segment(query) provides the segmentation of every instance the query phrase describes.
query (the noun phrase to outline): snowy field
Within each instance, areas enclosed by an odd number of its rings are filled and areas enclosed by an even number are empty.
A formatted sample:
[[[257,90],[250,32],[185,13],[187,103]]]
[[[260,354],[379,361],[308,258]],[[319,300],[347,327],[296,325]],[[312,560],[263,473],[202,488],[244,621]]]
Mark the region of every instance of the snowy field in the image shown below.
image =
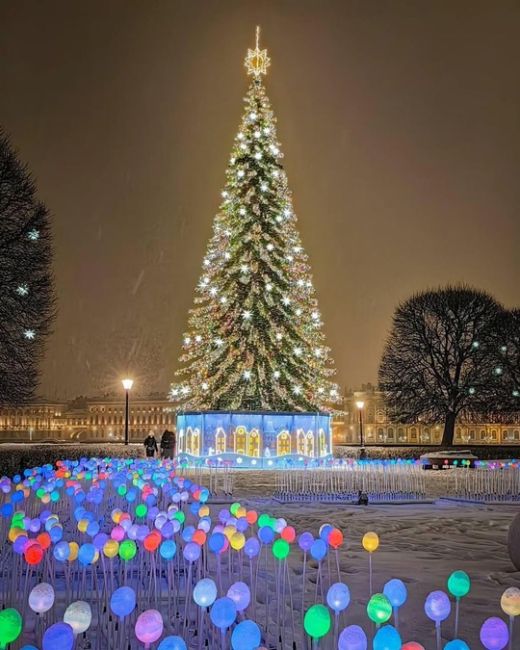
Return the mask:
[[[515,571],[507,553],[507,532],[512,519],[520,510],[518,506],[465,504],[442,500],[432,504],[414,505],[395,505],[362,507],[336,504],[305,503],[281,504],[269,498],[272,488],[272,476],[265,472],[242,472],[235,480],[234,498],[250,507],[270,512],[273,516],[283,517],[300,532],[308,530],[316,535],[321,524],[330,523],[344,531],[346,544],[339,553],[341,576],[351,589],[352,601],[341,621],[340,629],[347,624],[368,625],[365,610],[368,594],[368,558],[360,543],[363,534],[371,529],[380,535],[380,548],[373,556],[374,590],[381,590],[386,581],[395,577],[401,578],[408,587],[409,599],[401,610],[399,620],[403,641],[418,640],[429,650],[435,649],[434,626],[424,613],[423,604],[426,596],[431,590],[446,589],[446,580],[453,570],[465,570],[472,579],[472,590],[461,603],[460,636],[474,649],[481,648],[478,632],[484,619],[490,616],[503,616],[499,602],[503,591],[510,586],[520,587],[520,572]],[[427,472],[430,492],[442,492],[446,477],[444,472]],[[453,639],[454,612],[442,626],[444,641]],[[520,649],[520,624],[517,620],[514,648]],[[292,566],[295,584],[302,584],[295,574],[301,574],[301,563],[298,557],[297,570]]]

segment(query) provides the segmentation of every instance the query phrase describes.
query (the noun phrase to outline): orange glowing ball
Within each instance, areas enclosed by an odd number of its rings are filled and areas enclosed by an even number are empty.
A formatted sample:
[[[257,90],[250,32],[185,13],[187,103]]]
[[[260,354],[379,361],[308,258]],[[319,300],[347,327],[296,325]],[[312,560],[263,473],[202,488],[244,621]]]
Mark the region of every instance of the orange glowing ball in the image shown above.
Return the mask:
[[[49,533],[45,532],[38,534],[36,538],[37,541],[43,549],[46,549],[50,547],[51,543],[51,539]]]
[[[203,530],[199,529],[193,533],[192,540],[190,541],[194,542],[200,546],[201,546],[205,543],[206,539],[206,534]]]
[[[27,563],[28,564],[33,566],[39,564],[42,560],[44,555],[44,551],[42,547],[37,542],[28,546],[24,551],[24,556]]]
[[[282,530],[281,534],[281,538],[289,543],[293,543],[296,537],[296,533],[295,529],[291,526],[287,526]]]
[[[343,544],[344,538],[343,534],[340,529],[335,528],[329,533],[328,540],[329,545],[333,548],[337,549]]]
[[[256,511],[252,510],[246,513],[246,519],[249,524],[249,525],[253,525],[257,522],[258,518],[258,514]]]

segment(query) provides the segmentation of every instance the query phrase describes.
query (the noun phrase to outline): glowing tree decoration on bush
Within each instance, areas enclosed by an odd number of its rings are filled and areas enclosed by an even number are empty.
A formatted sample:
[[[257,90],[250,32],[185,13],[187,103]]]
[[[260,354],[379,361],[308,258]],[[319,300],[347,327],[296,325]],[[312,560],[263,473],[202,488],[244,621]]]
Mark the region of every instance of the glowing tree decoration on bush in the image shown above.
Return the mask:
[[[299,237],[286,175],[281,163],[282,155],[276,135],[276,123],[262,81],[269,63],[266,50],[259,50],[257,29],[257,45],[247,56],[246,65],[252,81],[245,98],[245,111],[232,151],[220,208],[214,222],[213,235],[208,246],[193,308],[189,318],[189,331],[184,334],[179,383],[172,386],[171,397],[178,407],[187,410],[235,410],[322,411],[338,400],[338,387],[329,380],[334,371],[322,329],[322,322],[306,256]]]

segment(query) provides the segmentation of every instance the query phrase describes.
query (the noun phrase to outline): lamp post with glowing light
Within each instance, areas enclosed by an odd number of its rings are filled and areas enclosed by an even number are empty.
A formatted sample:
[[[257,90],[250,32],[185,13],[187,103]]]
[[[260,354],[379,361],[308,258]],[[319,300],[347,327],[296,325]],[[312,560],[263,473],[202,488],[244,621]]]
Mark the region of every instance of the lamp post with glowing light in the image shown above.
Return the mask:
[[[125,391],[125,397],[126,395],[125,404],[125,423],[124,442],[125,446],[129,444],[129,392],[133,385],[133,380],[128,378],[122,380],[122,384]]]
[[[366,455],[364,446],[363,427],[363,418],[362,413],[365,405],[364,401],[360,400],[356,402],[356,406],[358,410],[359,414],[359,437],[361,449],[360,454],[360,459],[364,459]]]

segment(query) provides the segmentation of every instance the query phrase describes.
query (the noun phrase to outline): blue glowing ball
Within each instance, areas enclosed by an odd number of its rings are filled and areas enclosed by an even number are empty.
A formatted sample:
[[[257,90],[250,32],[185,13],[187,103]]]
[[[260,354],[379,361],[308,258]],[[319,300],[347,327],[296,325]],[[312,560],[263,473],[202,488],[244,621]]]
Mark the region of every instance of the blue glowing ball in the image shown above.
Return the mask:
[[[406,602],[407,598],[407,590],[405,584],[399,579],[390,579],[384,586],[383,593],[388,599],[392,605],[392,607],[400,607]]]
[[[183,555],[186,560],[190,562],[194,562],[198,560],[201,554],[201,547],[194,542],[190,542],[183,548]]]
[[[53,555],[56,560],[61,562],[65,561],[69,558],[70,552],[70,548],[68,542],[64,541],[60,541],[53,549]]]
[[[62,539],[63,535],[63,530],[61,526],[57,525],[56,525],[52,527],[51,528],[49,532],[49,533],[52,543],[56,544],[57,543]]]
[[[459,639],[453,639],[455,640],[450,641],[444,646],[444,650],[470,650],[470,648],[468,644],[464,641]]]
[[[136,608],[136,596],[134,590],[130,587],[124,586],[115,590],[112,595],[110,601],[110,607],[113,613],[122,618],[130,614]]]
[[[260,551],[260,543],[256,537],[249,537],[245,543],[244,550],[245,555],[250,559],[257,556]]]
[[[162,558],[166,560],[171,560],[175,556],[176,552],[176,543],[172,540],[168,539],[161,543],[159,551]]]
[[[325,543],[326,541],[327,543],[330,532],[335,528],[330,524],[324,524],[320,527],[319,532],[319,536]]]
[[[425,602],[424,609],[427,616],[436,623],[439,623],[444,620],[449,616],[451,609],[451,604],[449,598],[445,592],[439,590],[431,592],[427,597]]]
[[[264,526],[259,529],[258,534],[259,538],[263,544],[271,544],[274,539],[275,534],[273,530],[270,526]]]
[[[244,611],[248,606],[250,602],[251,598],[251,594],[248,585],[243,582],[238,581],[232,584],[229,588],[227,592],[227,596],[235,603],[237,611],[240,612]]]
[[[350,592],[348,586],[343,583],[339,582],[331,585],[328,589],[326,599],[329,606],[332,610],[338,613],[347,608],[350,602]]]
[[[13,512],[13,507],[11,503],[6,503],[4,504],[3,504],[0,510],[1,515],[6,518],[11,516]]]
[[[368,644],[367,636],[362,628],[357,625],[348,625],[341,633],[338,639],[338,650],[367,650]]]
[[[80,546],[78,554],[78,558],[79,562],[83,565],[87,565],[92,563],[96,555],[97,550],[93,544],[89,543],[86,543]]]
[[[307,552],[311,549],[313,542],[314,544],[314,539],[313,535],[309,532],[304,532],[299,536],[298,543],[299,546],[302,551]]]
[[[401,638],[399,632],[391,625],[385,625],[376,632],[373,641],[373,650],[400,650],[402,646]]]
[[[88,524],[86,533],[91,537],[95,537],[99,532],[100,528],[99,524],[95,521],[93,521]]]
[[[184,541],[189,542],[190,542],[192,538],[195,531],[195,527],[190,525],[185,527],[182,533],[182,537]]]
[[[217,588],[215,582],[210,578],[206,578],[198,581],[193,590],[193,598],[196,604],[201,607],[210,607],[215,602],[217,595]]]
[[[28,541],[28,537],[25,535],[19,535],[21,536],[17,537],[12,547],[14,552],[20,555],[24,552],[25,546]]]
[[[36,646],[32,645],[25,645],[23,646],[22,646],[21,650],[38,650],[38,648]]]
[[[235,621],[237,612],[236,606],[233,600],[227,597],[221,597],[215,601],[210,611],[210,616],[211,620],[215,626],[221,629],[224,629],[230,626]]]
[[[157,650],[187,650],[187,646],[185,642],[181,637],[177,636],[166,636],[160,643]]]
[[[222,533],[217,532],[212,534],[209,538],[208,543],[209,549],[214,553],[220,553],[225,546],[226,538]]]
[[[92,541],[94,545],[98,551],[101,551],[106,542],[109,538],[107,534],[105,533],[98,533],[94,538]]]
[[[71,650],[74,644],[74,635],[72,627],[68,624],[63,622],[59,622],[50,626],[44,633],[42,641],[42,650],[49,650]]]
[[[253,620],[245,620],[238,624],[233,631],[231,638],[231,645],[233,650],[250,650],[260,646],[261,640],[261,634],[259,626]]]
[[[310,551],[312,558],[318,561],[322,561],[327,554],[327,543],[320,538],[315,540],[312,545]]]

